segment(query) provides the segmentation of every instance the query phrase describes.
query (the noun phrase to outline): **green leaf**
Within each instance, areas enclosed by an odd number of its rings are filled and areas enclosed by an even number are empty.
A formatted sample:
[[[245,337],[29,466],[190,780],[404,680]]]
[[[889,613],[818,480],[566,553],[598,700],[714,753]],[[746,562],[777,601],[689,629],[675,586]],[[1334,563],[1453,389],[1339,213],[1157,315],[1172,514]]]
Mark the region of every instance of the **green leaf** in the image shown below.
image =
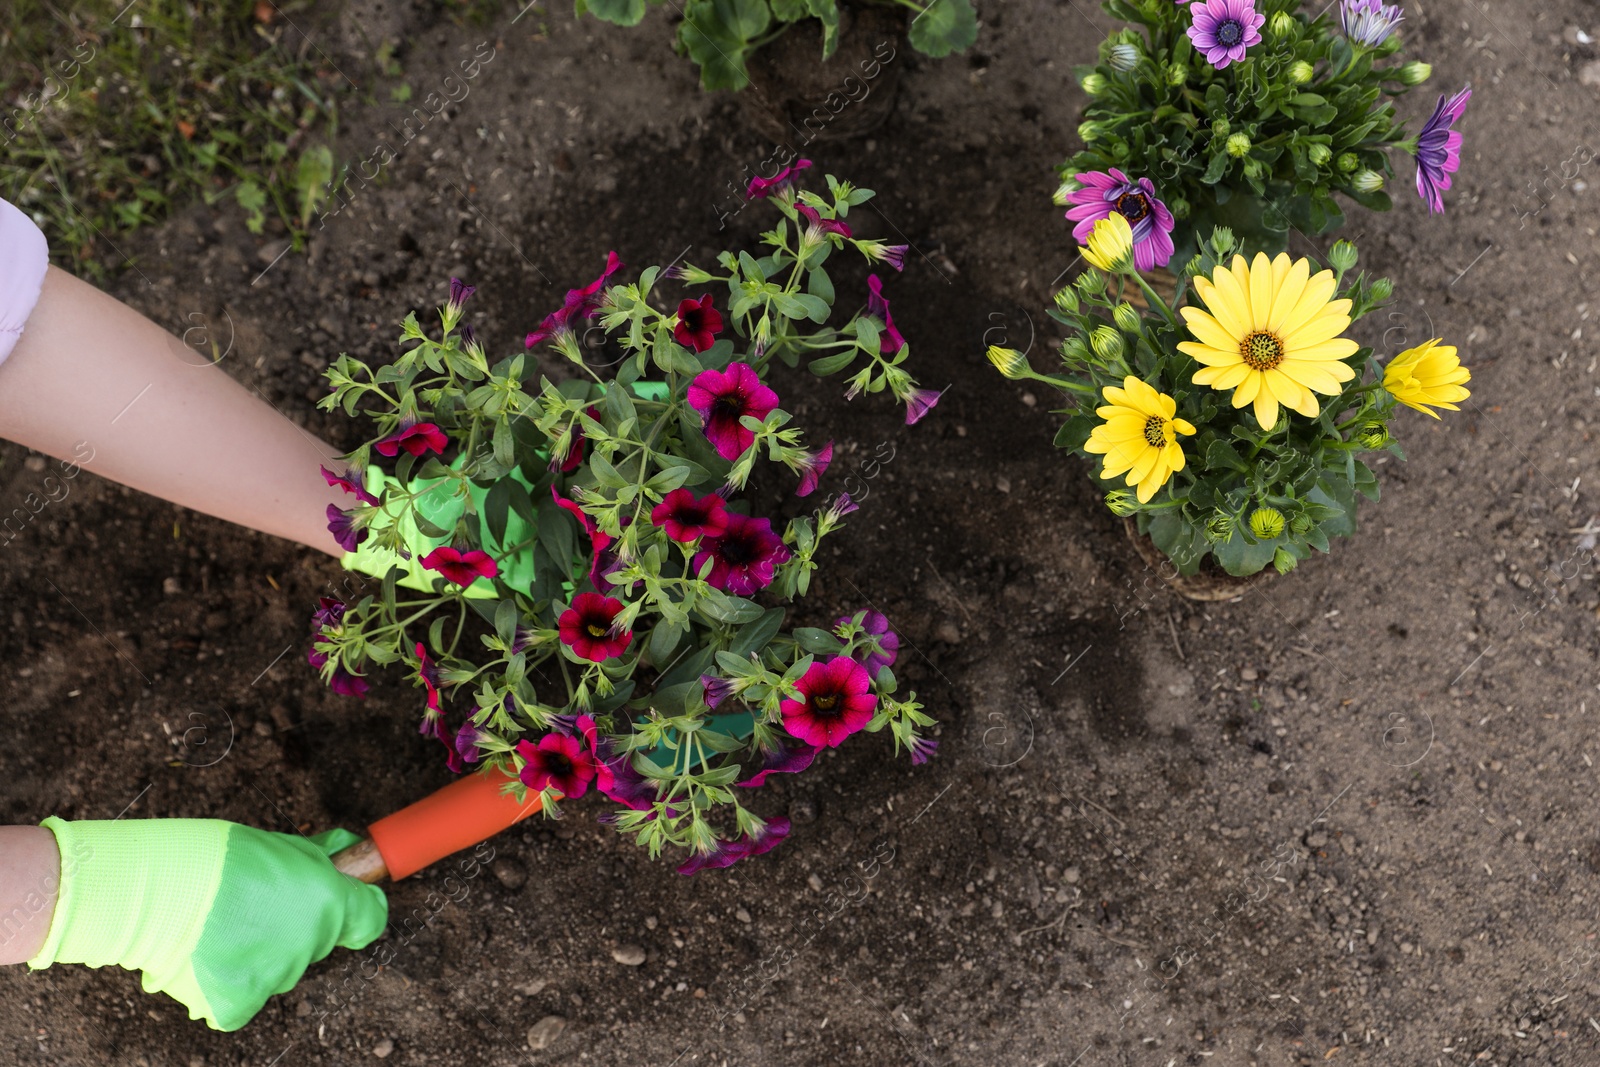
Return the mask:
[[[670,662],[671,658],[682,638],[688,631],[688,625],[680,623],[676,624],[659,621],[652,630],[648,646],[649,659],[658,669]]]
[[[656,493],[663,495],[669,493],[685,484],[692,472],[693,468],[685,463],[667,468],[650,479],[646,487]]]
[[[975,42],[978,30],[976,13],[969,0],[932,0],[929,4],[910,24],[908,35],[912,46],[922,53],[936,58],[967,49]]]
[[[581,15],[586,10],[602,20],[621,26],[630,27],[638,24],[646,12],[646,0],[579,0],[581,7],[577,13]]]
[[[499,602],[496,608],[493,621],[497,636],[508,646],[512,643],[515,633],[515,629],[519,619],[519,615],[515,601],[511,597]]]
[[[820,266],[809,271],[807,288],[809,293],[824,301],[831,306],[836,298],[835,289],[827,272]]]
[[[488,531],[489,538],[503,546],[510,507],[510,486],[514,484],[513,479],[504,478],[493,485],[485,496],[482,508],[482,515]]]
[[[741,627],[730,646],[729,652],[746,658],[752,653],[758,653],[765,649],[781,627],[786,613],[784,609],[775,607],[767,610],[762,617]]]
[[[795,294],[792,298],[804,309],[803,314],[812,321],[819,324],[826,322],[831,310],[828,302],[814,295],[808,294]]]
[[[792,635],[801,648],[814,655],[837,655],[843,647],[842,641],[828,630],[804,626],[793,631]]]
[[[766,0],[693,0],[686,8],[678,29],[679,42],[701,69],[702,86],[707,89],[742,89],[750,82],[745,60],[752,41],[765,31],[771,20],[771,13]]]
[[[1227,469],[1243,472],[1250,470],[1248,465],[1228,441],[1219,438],[1213,441],[1206,452],[1205,466],[1208,471]]]
[[[809,366],[810,371],[819,376],[828,376],[844,369],[854,360],[857,354],[856,350],[852,348],[836,354],[820,358],[811,362]]]
[[[837,50],[839,39],[840,18],[836,0],[806,0],[811,14],[823,23],[823,60],[831,58]]]
[[[1054,446],[1075,452],[1081,452],[1093,430],[1094,420],[1086,416],[1073,416],[1059,429],[1054,439]]]
[[[307,226],[320,203],[327,198],[334,171],[333,155],[327,145],[315,145],[301,154],[296,170],[295,187],[300,207],[300,227]]]
[[[782,22],[794,22],[809,16],[810,12],[807,0],[769,0],[770,5],[773,16]]]

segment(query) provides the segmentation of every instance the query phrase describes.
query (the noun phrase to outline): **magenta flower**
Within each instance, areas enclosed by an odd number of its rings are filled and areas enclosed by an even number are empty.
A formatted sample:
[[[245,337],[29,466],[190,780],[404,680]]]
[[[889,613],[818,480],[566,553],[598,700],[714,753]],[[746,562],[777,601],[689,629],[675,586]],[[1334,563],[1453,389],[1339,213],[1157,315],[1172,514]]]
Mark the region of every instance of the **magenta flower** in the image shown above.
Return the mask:
[[[725,868],[743,859],[762,854],[774,848],[786,838],[791,828],[788,818],[776,817],[768,821],[756,835],[742,837],[733,841],[718,841],[709,853],[696,853],[676,869],[679,874],[689,876],[706,869]]]
[[[347,604],[334,598],[322,597],[319,600],[319,607],[314,613],[311,620],[314,628],[318,632],[336,627],[340,624],[347,610]]]
[[[793,166],[782,169],[773,177],[769,179],[758,176],[751,179],[747,186],[747,200],[751,200],[789,192],[793,189],[800,172],[813,166],[810,160],[800,159]]]
[[[702,294],[699,300],[687,299],[681,301],[677,311],[678,321],[674,328],[674,338],[681,345],[697,353],[710,349],[715,343],[715,334],[723,329],[724,322],[719,312],[714,308],[712,294]]]
[[[826,234],[839,236],[848,239],[852,237],[851,228],[844,222],[831,219],[823,219],[815,209],[806,204],[798,204],[795,209],[808,222],[808,229],[817,235],[816,240],[820,240],[821,235]]]
[[[894,355],[905,345],[904,339],[894,325],[887,300],[882,294],[882,281],[874,274],[868,277],[869,294],[867,303],[868,313],[877,318],[884,324],[880,340],[880,353],[886,356]]]
[[[809,767],[820,749],[810,744],[799,742],[793,747],[785,746],[763,753],[764,759],[760,770],[747,780],[734,783],[738,786],[748,788],[756,788],[762,786],[770,774],[779,773],[797,773]]]
[[[355,495],[363,503],[374,506],[380,505],[381,501],[376,497],[366,491],[358,473],[353,470],[347,470],[343,475],[336,475],[325,466],[321,466],[320,470],[325,480],[329,486],[338,486],[348,493]]]
[[[601,275],[587,286],[567,291],[562,307],[544,318],[539,328],[528,334],[525,340],[525,347],[531,348],[556,335],[572,332],[574,322],[595,318],[604,302],[603,288],[610,276],[624,267],[614,250],[608,253],[606,266]]]
[[[479,763],[483,757],[483,752],[479,745],[480,740],[487,735],[469,721],[459,728],[453,740],[453,746],[459,758],[466,763]]]
[[[907,244],[888,245],[873,241],[858,242],[857,246],[872,262],[882,262],[898,272],[903,272],[905,258],[909,248]]]
[[[816,490],[820,479],[830,465],[833,454],[833,443],[830,439],[817,453],[806,453],[797,463],[800,476],[800,484],[796,491],[796,497],[807,497]]]
[[[651,511],[651,522],[663,528],[672,540],[687,544],[708,536],[718,536],[727,530],[728,516],[724,499],[716,492],[697,498],[693,492],[684,487],[669,492]]]
[[[824,662],[814,662],[796,684],[802,694],[803,700],[784,699],[780,705],[785,729],[799,740],[818,747],[837,747],[848,736],[863,729],[873,718],[878,699],[871,691],[871,680],[865,668],[849,657],[839,656]]]
[[[600,529],[591,517],[575,501],[561,496],[553,484],[551,490],[554,500],[558,506],[572,514],[578,521],[591,542],[591,557],[590,582],[598,588],[602,553],[612,542],[612,537]]]
[[[562,643],[572,648],[575,655],[592,662],[599,662],[622,655],[633,639],[631,629],[613,633],[614,620],[625,608],[620,600],[594,592],[585,592],[577,595],[557,620]]]
[[[1069,195],[1069,202],[1075,205],[1066,212],[1066,218],[1077,222],[1072,235],[1081,244],[1086,244],[1096,222],[1114,213],[1121,214],[1129,224],[1133,233],[1135,265],[1140,272],[1166,266],[1175,251],[1170,235],[1174,227],[1174,219],[1165,205],[1157,198],[1154,184],[1147,178],[1132,180],[1120,169],[1112,168],[1107,172],[1083,172],[1073,176],[1083,186]]]
[[[942,394],[938,391],[920,388],[913,388],[906,396],[907,410],[905,421],[905,425],[914,425],[927,415],[937,404]]]
[[[352,696],[365,699],[370,687],[364,677],[348,670],[343,663],[338,662],[328,683],[331,690],[339,695]],[[330,653],[322,650],[315,643],[307,654],[308,663],[320,673],[330,658]]]
[[[438,666],[430,659],[423,644],[419,641],[414,648],[420,660],[418,671],[419,678],[424,684],[428,692],[427,706],[431,712],[437,713],[441,710]]]
[[[1386,6],[1379,0],[1341,0],[1339,14],[1342,32],[1350,40],[1370,48],[1375,48],[1382,44],[1404,18],[1401,8],[1397,6]]]
[[[866,634],[876,638],[878,651],[873,651],[870,646],[858,649],[854,655],[871,677],[875,678],[882,667],[890,666],[896,661],[900,643],[898,636],[890,627],[886,616],[874,610],[867,610],[863,618],[862,626]],[[839,617],[834,624],[836,629],[853,621],[853,616]]]
[[[706,539],[692,561],[693,572],[698,575],[708,560],[712,563],[705,580],[715,588],[739,596],[749,596],[770,585],[774,579],[776,567],[790,558],[791,554],[767,518],[756,518],[729,512],[727,529],[718,536]]]
[[[552,787],[558,790],[564,799],[575,799],[583,796],[598,772],[592,753],[585,751],[582,741],[578,737],[552,732],[542,737],[537,744],[524,740],[518,742],[514,749],[526,762],[519,774],[520,780],[530,789],[541,792]]]
[[[1419,196],[1428,204],[1430,213],[1444,213],[1442,193],[1452,187],[1451,174],[1459,168],[1462,134],[1450,128],[1462,115],[1472,92],[1469,85],[1448,99],[1441,95],[1432,115],[1424,125],[1419,135],[1415,152],[1417,169],[1416,186]]]
[[[450,280],[450,304],[459,309],[476,291],[476,287],[467,285],[453,276]]]
[[[426,569],[436,571],[452,582],[463,587],[469,586],[480,577],[493,579],[498,573],[498,563],[481,550],[470,550],[464,553],[450,546],[440,546],[421,558],[421,565]]]
[[[739,422],[745,416],[763,419],[778,406],[779,399],[776,393],[762,383],[756,371],[746,363],[734,362],[723,373],[709,368],[698,374],[687,390],[688,403],[701,417],[703,431],[719,456],[731,462],[737,460],[755,441],[755,433]]]
[[[329,531],[343,550],[352,553],[369,535],[370,531],[356,523],[353,512],[343,511],[335,505],[329,504],[326,510]]]
[[[913,737],[910,746],[911,756],[913,765],[922,765],[928,762],[938,748],[938,744],[936,740],[918,737]]]
[[[1203,53],[1208,63],[1219,70],[1244,58],[1247,49],[1261,41],[1259,30],[1266,17],[1256,11],[1252,0],[1197,0],[1190,6],[1194,22],[1186,31],[1196,49]]]
[[[733,686],[731,682],[725,679],[708,674],[702,674],[699,679],[703,692],[704,700],[709,709],[715,709],[733,693]]]
[[[401,449],[414,457],[429,451],[442,454],[448,443],[448,438],[438,426],[430,422],[405,424],[394,434],[374,444],[374,450],[387,457],[395,457]]]

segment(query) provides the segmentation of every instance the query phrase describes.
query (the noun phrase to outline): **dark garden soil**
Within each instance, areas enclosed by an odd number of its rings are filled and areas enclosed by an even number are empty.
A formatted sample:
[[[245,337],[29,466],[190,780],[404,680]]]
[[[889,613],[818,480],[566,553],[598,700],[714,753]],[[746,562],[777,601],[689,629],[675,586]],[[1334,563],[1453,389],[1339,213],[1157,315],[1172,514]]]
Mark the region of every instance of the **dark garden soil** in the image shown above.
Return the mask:
[[[1428,218],[1402,162],[1393,214],[1352,213],[1367,265],[1397,279],[1397,302],[1365,335],[1390,352],[1442,333],[1473,368],[1473,399],[1456,417],[1400,419],[1410,462],[1389,462],[1355,539],[1228,604],[1178,600],[1143,565],[1083,468],[1052,449],[1052,397],[1000,380],[981,357],[988,341],[1049,352],[1048,292],[1074,259],[1068,227],[1048,202],[1083,100],[1070,74],[1111,27],[1088,3],[987,0],[975,50],[937,63],[898,48],[903,82],[893,117],[869,138],[805,150],[821,167],[881,192],[858,225],[917,249],[888,290],[920,378],[948,392],[928,420],[910,428],[882,396],[841,404],[838,385],[796,374],[781,386],[808,431],[839,442],[830,486],[889,453],[796,620],[809,625],[873,604],[905,635],[904,674],[942,721],[938,757],[918,769],[865,735],[756,804],[797,824],[781,850],[731,870],[684,879],[593,821],[593,804],[503,835],[464,900],[444,902],[446,869],[392,887],[396,961],[376,975],[339,950],[237,1035],[211,1033],[121,971],[9,969],[0,979],[0,1059],[29,1064],[404,1064],[1035,1065],[1600,1063],[1597,594],[1592,558],[1577,547],[1596,489],[1595,189],[1576,149],[1595,145],[1597,89],[1577,76],[1597,59],[1595,9],[1571,0],[1486,7],[1472,0],[1409,3],[1405,30],[1436,80],[1401,108],[1416,124],[1439,92],[1472,81],[1465,158],[1444,219]],[[379,82],[375,104],[344,114],[340,155],[365,159],[385,139],[401,150],[386,183],[362,189],[301,257],[245,232],[235,211],[198,209],[133,242],[112,291],[180,334],[200,317],[233,338],[226,368],[299,423],[348,444],[355,428],[315,412],[320,372],[337,352],[389,353],[404,313],[437,305],[452,272],[480,285],[470,318],[502,353],[615,247],[633,269],[748,241],[773,218],[758,206],[717,219],[773,145],[748,132],[732,97],[705,95],[668,47],[670,6],[632,32],[572,18],[565,3],[478,31],[368,1],[316,31],[320,48],[360,69],[365,40],[401,36],[406,77],[420,100],[485,39],[497,49],[462,101],[402,148],[405,111]],[[448,781],[436,748],[416,737],[419,691],[384,676],[364,703],[331,696],[303,662],[310,606],[343,573],[324,557],[83,477],[0,555],[0,597],[11,612],[0,659],[4,818],[218,817],[286,831],[361,826]],[[35,490],[46,469],[10,445],[0,451],[4,511]],[[800,919],[853,892],[876,856],[870,891],[805,942]],[[530,1028],[553,1015],[566,1024],[543,1051],[530,1048]],[[763,962],[787,964],[763,987]]]

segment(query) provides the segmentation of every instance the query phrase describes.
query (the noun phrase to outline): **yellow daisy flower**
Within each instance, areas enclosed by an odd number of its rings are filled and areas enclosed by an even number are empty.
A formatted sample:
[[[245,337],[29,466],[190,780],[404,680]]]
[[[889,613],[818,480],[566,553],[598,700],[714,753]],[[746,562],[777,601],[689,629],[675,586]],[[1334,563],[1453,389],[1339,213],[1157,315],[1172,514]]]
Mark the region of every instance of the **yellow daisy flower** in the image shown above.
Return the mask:
[[[1175,472],[1184,469],[1186,460],[1176,436],[1196,434],[1196,428],[1185,420],[1175,418],[1176,404],[1174,399],[1133,376],[1127,376],[1122,387],[1108,386],[1102,391],[1107,404],[1098,408],[1096,414],[1106,421],[1094,428],[1085,446],[1086,451],[1106,456],[1100,478],[1111,479],[1125,475],[1125,485],[1136,486],[1138,503],[1147,503]]]
[[[1428,405],[1459,411],[1456,401],[1468,399],[1470,392],[1462,386],[1470,380],[1470,371],[1460,365],[1456,347],[1440,345],[1441,338],[1435,338],[1397,355],[1385,369],[1384,388],[1400,402],[1437,419],[1438,415]]]
[[[1343,383],[1355,377],[1355,369],[1341,361],[1358,352],[1356,341],[1338,336],[1351,324],[1349,299],[1331,299],[1338,285],[1332,272],[1326,269],[1311,277],[1308,259],[1293,260],[1281,253],[1271,261],[1260,252],[1247,267],[1243,256],[1235,256],[1231,268],[1218,265],[1211,278],[1195,277],[1194,289],[1207,308],[1186,307],[1179,309],[1196,341],[1180,342],[1176,347],[1203,365],[1192,381],[1220,390],[1232,389],[1235,409],[1252,403],[1260,426],[1269,430],[1276,426],[1280,404],[1308,417],[1316,417],[1320,409],[1314,394],[1339,395]]]
[[[1096,221],[1082,254],[1086,260],[1099,269],[1108,273],[1125,273],[1131,270],[1134,255],[1132,230],[1126,218],[1118,213],[1114,213]]]

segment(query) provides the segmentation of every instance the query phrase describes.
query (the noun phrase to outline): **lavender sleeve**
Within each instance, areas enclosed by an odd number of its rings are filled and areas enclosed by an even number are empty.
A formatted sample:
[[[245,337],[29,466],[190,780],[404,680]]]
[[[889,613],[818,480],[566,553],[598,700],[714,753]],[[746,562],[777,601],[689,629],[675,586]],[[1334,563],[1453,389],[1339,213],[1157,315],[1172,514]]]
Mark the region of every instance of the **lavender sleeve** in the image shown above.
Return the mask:
[[[48,248],[44,236],[29,218],[9,202],[0,198],[0,363],[6,359],[18,340],[39,296],[48,264]]]

